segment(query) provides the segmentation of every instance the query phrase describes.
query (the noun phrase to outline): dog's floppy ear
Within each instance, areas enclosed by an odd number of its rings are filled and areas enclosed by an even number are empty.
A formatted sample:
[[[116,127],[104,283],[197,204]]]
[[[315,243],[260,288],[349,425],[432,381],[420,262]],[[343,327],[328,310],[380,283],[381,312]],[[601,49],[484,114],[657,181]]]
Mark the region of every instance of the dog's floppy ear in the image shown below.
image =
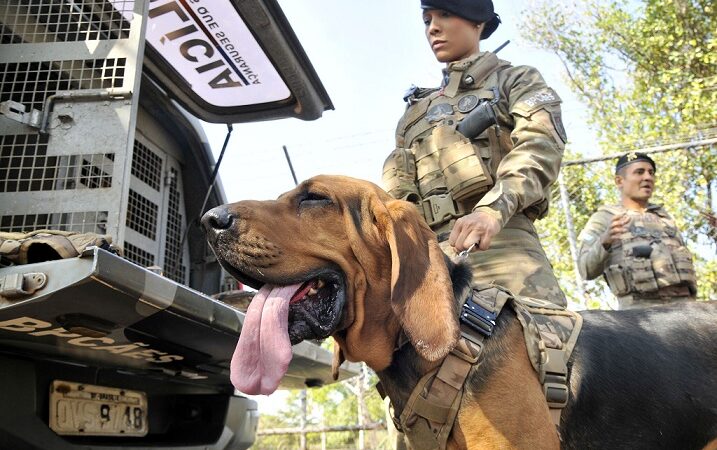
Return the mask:
[[[334,339],[333,346],[332,371],[332,377],[334,381],[338,380],[340,367],[345,360],[345,358],[342,350],[338,343]]]
[[[419,355],[432,362],[444,358],[455,345],[459,336],[459,329],[452,285],[442,252],[433,232],[419,215],[415,207],[410,203],[398,200],[385,202],[388,218],[383,214],[375,214],[379,228],[384,234],[390,248],[392,262],[391,269],[391,299],[392,309],[399,319],[403,328]]]

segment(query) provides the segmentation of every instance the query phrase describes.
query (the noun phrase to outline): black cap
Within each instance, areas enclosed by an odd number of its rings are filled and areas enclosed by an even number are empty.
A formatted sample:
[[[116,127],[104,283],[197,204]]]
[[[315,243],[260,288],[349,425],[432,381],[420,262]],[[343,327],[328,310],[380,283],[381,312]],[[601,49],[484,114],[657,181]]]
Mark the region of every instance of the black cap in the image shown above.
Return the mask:
[[[501,22],[500,18],[494,11],[492,0],[421,0],[421,9],[438,9],[446,11],[457,16],[476,23],[486,23],[481,33],[480,40],[487,39],[497,28]]]
[[[656,165],[653,159],[650,158],[647,154],[638,152],[629,152],[618,159],[616,164],[615,171],[616,174],[622,168],[626,166],[635,162],[644,161],[650,163],[654,170],[656,171]]]

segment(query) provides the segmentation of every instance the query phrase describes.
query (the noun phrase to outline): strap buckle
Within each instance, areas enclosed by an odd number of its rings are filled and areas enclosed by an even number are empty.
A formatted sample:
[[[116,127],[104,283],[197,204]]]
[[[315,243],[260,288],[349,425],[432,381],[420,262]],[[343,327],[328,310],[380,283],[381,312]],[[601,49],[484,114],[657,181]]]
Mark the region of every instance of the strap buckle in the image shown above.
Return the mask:
[[[430,227],[443,223],[457,216],[456,208],[452,198],[452,194],[439,194],[430,196],[422,200],[421,206],[424,213],[424,216]]]
[[[566,406],[569,398],[569,390],[567,384],[567,367],[564,360],[564,351],[560,349],[547,348],[546,351],[548,359],[545,364],[545,376],[543,386],[544,392],[549,408],[562,408]]]
[[[473,301],[472,296],[467,299],[463,305],[460,318],[460,322],[483,335],[489,337],[492,335],[496,324],[497,313],[490,311]]]
[[[565,376],[560,375],[548,374],[545,382],[543,385],[544,392],[549,408],[563,408],[568,404],[569,392],[567,385],[567,380]]]

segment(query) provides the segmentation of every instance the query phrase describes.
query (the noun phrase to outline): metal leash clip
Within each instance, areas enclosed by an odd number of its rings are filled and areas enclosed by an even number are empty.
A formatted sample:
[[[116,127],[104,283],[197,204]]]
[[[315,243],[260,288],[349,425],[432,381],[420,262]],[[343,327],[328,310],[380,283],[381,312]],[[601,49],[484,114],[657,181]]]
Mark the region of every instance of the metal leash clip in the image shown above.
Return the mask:
[[[459,252],[458,256],[459,258],[463,258],[467,257],[469,253],[473,250],[477,243],[473,243],[469,248]]]

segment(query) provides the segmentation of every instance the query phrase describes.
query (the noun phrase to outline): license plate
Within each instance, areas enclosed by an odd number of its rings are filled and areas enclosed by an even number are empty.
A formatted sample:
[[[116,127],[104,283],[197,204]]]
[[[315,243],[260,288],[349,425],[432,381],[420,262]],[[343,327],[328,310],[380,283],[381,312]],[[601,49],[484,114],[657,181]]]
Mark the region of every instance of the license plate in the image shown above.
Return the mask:
[[[148,433],[147,414],[148,407],[146,395],[144,392],[57,380],[54,380],[50,388],[49,423],[52,430],[60,435],[115,436],[144,436]]]

